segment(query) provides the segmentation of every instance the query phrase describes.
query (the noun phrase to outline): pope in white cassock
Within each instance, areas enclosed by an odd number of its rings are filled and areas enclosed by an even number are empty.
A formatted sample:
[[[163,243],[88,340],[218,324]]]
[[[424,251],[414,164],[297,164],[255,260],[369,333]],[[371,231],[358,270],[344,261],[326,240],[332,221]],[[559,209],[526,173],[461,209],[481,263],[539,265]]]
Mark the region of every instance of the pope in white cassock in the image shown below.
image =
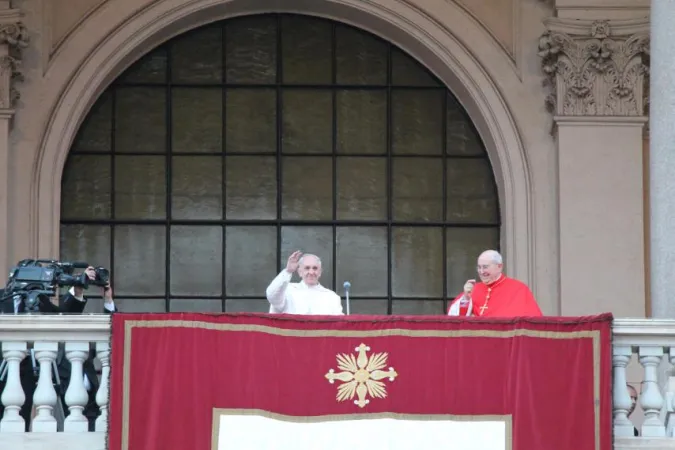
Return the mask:
[[[342,315],[343,311],[341,299],[335,292],[322,286],[319,282],[321,274],[321,261],[317,256],[309,254],[304,255],[299,251],[295,251],[289,258],[285,269],[278,274],[266,289],[266,296],[270,304],[270,313],[281,313],[305,315]],[[298,283],[290,283],[292,276],[296,269],[302,281]]]

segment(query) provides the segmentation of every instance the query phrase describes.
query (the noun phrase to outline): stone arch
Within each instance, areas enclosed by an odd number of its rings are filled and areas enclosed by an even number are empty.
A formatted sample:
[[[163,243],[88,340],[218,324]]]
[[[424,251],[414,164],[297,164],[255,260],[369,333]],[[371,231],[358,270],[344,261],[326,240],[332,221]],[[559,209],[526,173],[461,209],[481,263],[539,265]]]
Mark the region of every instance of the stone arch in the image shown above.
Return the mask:
[[[486,146],[495,173],[502,216],[502,244],[510,274],[534,286],[535,243],[532,182],[524,146],[515,118],[504,95],[490,73],[517,79],[517,74],[499,46],[462,8],[448,1],[435,12],[423,10],[412,1],[394,0],[317,0],[313,1],[293,0],[279,2],[272,8],[258,0],[159,0],[139,10],[137,0],[122,0],[103,4],[68,39],[57,53],[45,76],[49,80],[51,73],[63,86],[55,97],[39,146],[32,176],[30,235],[32,252],[42,257],[58,255],[62,171],[71,145],[82,121],[99,95],[122,71],[149,50],[172,37],[210,22],[243,15],[271,12],[286,12],[313,15],[343,22],[368,31],[399,46],[427,67],[452,90],[469,114]],[[77,53],[63,59],[59,55],[70,49]],[[433,17],[444,17],[442,23]]]

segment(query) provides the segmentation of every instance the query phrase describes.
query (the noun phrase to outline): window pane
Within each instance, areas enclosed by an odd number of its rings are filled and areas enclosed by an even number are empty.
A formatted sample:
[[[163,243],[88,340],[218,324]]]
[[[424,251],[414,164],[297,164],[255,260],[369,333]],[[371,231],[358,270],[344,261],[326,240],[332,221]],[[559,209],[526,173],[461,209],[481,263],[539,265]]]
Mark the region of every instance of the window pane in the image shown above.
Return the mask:
[[[309,17],[293,16],[295,17],[284,16],[282,20],[282,66],[283,82],[287,83],[308,84],[327,84],[331,82],[331,74],[332,68],[331,59],[331,37],[332,31],[330,22]]]
[[[81,126],[71,149],[71,152],[84,151],[112,152],[112,141],[112,95],[109,91],[103,93],[94,105]]]
[[[386,315],[387,311],[388,303],[386,299],[350,299],[350,313],[354,315]],[[346,306],[346,302],[343,298],[343,310],[346,314],[347,311]]]
[[[277,215],[277,165],[275,157],[255,156],[227,156],[226,161],[226,213],[228,219],[243,219],[256,220],[275,219]]]
[[[173,88],[172,93],[172,152],[222,152],[222,92],[220,88]]]
[[[119,311],[122,311],[126,313],[138,313],[143,312],[158,313],[162,313],[166,312],[166,303],[164,299],[115,299],[115,304]]]
[[[191,156],[173,157],[172,172],[172,218],[177,219],[222,219],[222,157]]]
[[[232,296],[265,296],[265,291],[267,287],[277,274],[277,231],[276,227],[250,226],[228,226],[226,230],[226,294]]]
[[[442,285],[443,271],[442,260],[443,256],[442,235],[442,230],[438,228],[425,227],[421,228],[405,227],[395,227],[393,231],[392,256],[392,291],[394,296],[419,298],[424,297],[442,297]]]
[[[111,157],[106,155],[69,155],[63,174],[62,183],[61,214],[63,218],[100,219],[110,218],[111,212]]]
[[[222,312],[222,300],[218,299],[170,299],[170,312],[193,312],[216,313]]]
[[[179,37],[172,42],[171,49],[172,55],[171,74],[174,83],[218,83],[222,81],[222,41],[221,26],[202,28]]]
[[[166,217],[166,190],[165,167],[165,156],[116,156],[115,161],[115,218],[122,219],[157,219]]]
[[[144,56],[130,67],[120,78],[120,81],[131,83],[166,83],[167,79],[167,52],[165,47],[161,47]]]
[[[440,86],[440,84],[421,64],[404,52],[396,48],[392,48],[392,84],[402,86]]]
[[[260,299],[226,299],[226,312],[231,313],[247,312],[268,313],[270,308],[269,302],[264,298]]]
[[[116,89],[115,130],[115,151],[123,153],[136,152],[164,153],[166,149],[167,138],[166,133],[166,90],[162,88],[125,88]]]
[[[337,84],[359,84],[382,85],[386,84],[387,74],[387,44],[370,34],[353,28],[337,25],[336,30],[336,38]]]
[[[421,158],[393,158],[392,168],[393,176],[393,214],[395,220],[442,221],[442,199],[443,185],[442,172],[443,168],[441,159]]]
[[[60,259],[66,261],[84,261],[95,266],[102,266],[111,270],[110,261],[111,239],[110,227],[102,225],[61,225],[60,248]]]
[[[378,90],[343,90],[337,92],[336,100],[337,142],[337,152],[348,154],[386,154],[387,132],[387,111],[386,92]]]
[[[282,268],[286,266],[288,257],[296,250],[306,253],[317,255],[321,259],[322,265],[322,274],[320,278],[320,283],[325,287],[329,289],[334,289],[333,280],[333,234],[332,227],[314,227],[288,226],[281,229],[281,253],[279,256],[279,261]],[[296,272],[293,276],[293,281],[299,281],[300,279]]]
[[[221,295],[222,291],[222,226],[171,226],[170,282],[171,295],[207,296]]]
[[[283,90],[283,108],[282,113],[283,121],[282,144],[284,153],[332,153],[332,96],[329,90]]]
[[[394,300],[392,306],[392,315],[438,315],[445,314],[443,301],[437,300]]]
[[[165,226],[127,226],[115,226],[114,245],[114,283],[116,295],[164,295],[165,291],[166,267],[165,255],[166,249]]]
[[[344,220],[385,220],[387,216],[387,201],[386,158],[358,158],[338,157],[337,162],[337,218]]]
[[[277,30],[275,17],[246,17],[235,19],[227,23],[225,30],[226,34],[226,74],[228,83],[272,83],[276,82],[277,50]]]
[[[438,155],[442,154],[443,130],[442,110],[443,106],[443,92],[434,90],[429,91],[395,90],[392,94],[392,151],[396,154],[431,154]]]
[[[283,162],[282,211],[282,219],[323,220],[332,219],[333,184],[332,179],[332,159],[325,157],[284,157]]]
[[[276,91],[269,89],[238,89],[227,89],[226,100],[226,114],[225,118],[226,134],[226,153],[248,153],[259,152],[276,153],[277,139]]]
[[[447,164],[447,218],[448,222],[471,223],[481,223],[496,224],[499,220],[498,202],[491,165],[487,159],[448,159]]]
[[[470,120],[457,100],[451,94],[447,94],[447,137],[446,152],[450,155],[479,155],[486,154],[483,145]]]
[[[477,279],[476,268],[478,256],[484,251],[488,249],[500,250],[499,228],[450,228],[446,230],[447,280],[447,295],[450,300],[461,293],[467,279]]]
[[[388,279],[387,254],[388,245],[387,240],[387,227],[338,227],[336,239],[337,259],[337,272],[338,286],[342,287],[345,281],[349,281],[352,285],[352,294],[358,296],[386,296]]]

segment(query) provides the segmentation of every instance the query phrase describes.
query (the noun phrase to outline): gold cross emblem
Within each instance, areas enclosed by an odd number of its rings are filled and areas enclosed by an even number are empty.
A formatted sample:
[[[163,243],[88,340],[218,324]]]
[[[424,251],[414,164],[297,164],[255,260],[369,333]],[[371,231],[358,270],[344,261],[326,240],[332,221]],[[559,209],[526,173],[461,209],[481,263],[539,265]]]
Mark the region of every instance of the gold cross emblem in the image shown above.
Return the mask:
[[[370,401],[367,396],[374,398],[385,398],[387,395],[385,382],[379,381],[388,378],[392,383],[398,374],[391,366],[387,371],[381,370],[387,365],[388,353],[376,353],[369,356],[365,353],[371,348],[362,343],[354,350],[359,353],[357,357],[353,354],[337,354],[337,367],[343,371],[337,373],[331,368],[325,376],[332,385],[336,379],[345,383],[339,385],[336,400],[340,402],[357,397],[353,402],[361,408],[365,407]]]

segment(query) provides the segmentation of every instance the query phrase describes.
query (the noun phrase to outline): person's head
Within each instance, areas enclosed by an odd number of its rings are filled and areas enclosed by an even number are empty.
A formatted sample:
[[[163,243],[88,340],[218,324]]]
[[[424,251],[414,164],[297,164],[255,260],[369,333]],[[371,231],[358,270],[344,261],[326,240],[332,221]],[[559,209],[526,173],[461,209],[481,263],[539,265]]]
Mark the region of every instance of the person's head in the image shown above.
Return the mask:
[[[503,260],[501,255],[496,250],[487,250],[480,254],[477,263],[477,272],[482,282],[488,284],[497,280],[501,274],[503,269]]]
[[[298,274],[306,285],[318,285],[321,274],[321,261],[318,256],[311,254],[304,254],[299,261]]]
[[[631,385],[627,385],[627,386],[631,400],[631,406],[628,412],[628,415],[631,415],[634,411],[636,407],[638,396],[637,390],[632,386]]]

